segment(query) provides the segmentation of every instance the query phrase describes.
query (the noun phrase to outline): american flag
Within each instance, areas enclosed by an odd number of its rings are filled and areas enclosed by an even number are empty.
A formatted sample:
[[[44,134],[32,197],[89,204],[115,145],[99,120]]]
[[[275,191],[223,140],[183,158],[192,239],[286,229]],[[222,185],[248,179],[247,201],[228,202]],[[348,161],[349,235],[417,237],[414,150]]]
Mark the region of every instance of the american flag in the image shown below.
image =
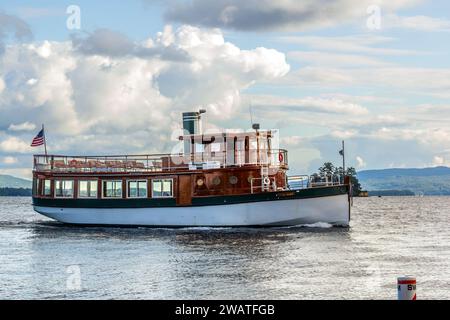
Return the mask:
[[[44,129],[42,129],[36,136],[32,141],[31,146],[31,147],[35,147],[40,146],[44,144],[44,138],[45,140],[44,133]]]

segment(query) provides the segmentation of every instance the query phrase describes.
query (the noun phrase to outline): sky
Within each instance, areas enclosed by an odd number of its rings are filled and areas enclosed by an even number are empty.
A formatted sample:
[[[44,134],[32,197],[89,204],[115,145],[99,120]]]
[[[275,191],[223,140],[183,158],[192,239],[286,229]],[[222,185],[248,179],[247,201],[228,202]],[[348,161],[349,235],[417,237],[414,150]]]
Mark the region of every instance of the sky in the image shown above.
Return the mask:
[[[340,165],[339,151],[342,139],[346,144],[347,164],[359,170],[450,165],[450,3],[446,1],[394,0],[277,0],[215,0],[51,1],[0,0],[0,173],[30,178],[33,153],[43,153],[42,148],[30,148],[30,142],[45,122],[48,153],[69,155],[138,154],[170,152],[176,148],[181,122],[181,112],[207,109],[203,127],[209,130],[250,129],[251,121],[260,123],[262,128],[280,130],[280,147],[289,149],[289,163],[292,174],[311,174],[326,160]]]

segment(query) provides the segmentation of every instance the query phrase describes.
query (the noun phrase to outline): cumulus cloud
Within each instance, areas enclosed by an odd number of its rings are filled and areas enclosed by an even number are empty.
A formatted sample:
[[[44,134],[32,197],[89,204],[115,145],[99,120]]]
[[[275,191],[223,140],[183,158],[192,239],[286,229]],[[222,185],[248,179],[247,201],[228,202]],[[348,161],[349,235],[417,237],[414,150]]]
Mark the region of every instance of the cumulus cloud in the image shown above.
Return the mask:
[[[0,53],[4,52],[4,46],[3,41],[6,36],[11,33],[15,38],[19,40],[28,39],[32,37],[32,33],[29,27],[26,22],[19,18],[15,16],[4,13],[0,11]]]
[[[134,43],[126,36],[121,33],[117,32],[107,29],[98,29],[86,38],[81,38],[75,34],[72,39],[74,48],[86,54],[94,54],[105,55],[114,57],[119,56],[123,56],[129,54],[134,48]]]
[[[11,124],[8,129],[8,130],[13,131],[31,131],[35,129],[36,127],[36,125],[27,121],[19,124]]]
[[[357,168],[360,169],[366,167],[366,162],[359,156],[356,157],[357,164]]]
[[[298,147],[302,145],[303,142],[304,144],[305,139],[302,137],[297,135],[293,135],[291,136],[281,137],[280,142],[283,146],[292,147]]]
[[[78,152],[82,149],[85,153],[132,152],[154,152],[169,151],[170,131],[180,126],[180,112],[201,107],[208,109],[208,119],[212,122],[228,118],[240,111],[241,92],[255,83],[277,79],[285,75],[289,70],[285,55],[273,49],[259,48],[245,51],[226,41],[219,30],[205,30],[184,25],[175,31],[168,27],[154,37],[138,44],[109,31],[109,39],[100,42],[100,35],[106,31],[94,32],[91,36],[73,41],[32,43],[8,46],[0,61],[0,76],[3,86],[0,98],[0,128],[9,128],[9,136],[0,136],[0,152],[30,152],[27,141],[31,136],[19,130],[31,129],[30,123],[46,123],[49,150],[53,152]],[[167,47],[174,52],[183,52],[187,59],[168,59]],[[144,50],[152,50],[151,54]]]
[[[200,25],[208,27],[217,27],[248,31],[284,30],[299,31],[332,26],[357,20],[365,21],[367,17],[366,9],[371,5],[379,5],[387,12],[391,12],[397,9],[406,7],[418,2],[414,0],[392,0],[388,1],[378,0],[305,0],[301,1],[291,0],[276,1],[268,0],[248,0],[244,1],[234,0],[194,0],[190,1],[173,1],[167,10],[165,16],[167,20],[196,25]]]
[[[10,136],[0,142],[0,152],[11,153],[26,153],[31,151],[29,144],[28,144],[19,138]]]
[[[433,165],[436,166],[442,166],[446,164],[445,158],[441,156],[434,156],[433,159]]]
[[[72,41],[73,47],[81,53],[88,55],[97,55],[113,57],[117,57],[134,56],[142,58],[147,58],[156,57],[163,60],[174,61],[189,61],[189,57],[188,53],[176,45],[164,43],[162,33],[159,35],[156,45],[151,39],[142,43],[137,43],[121,33],[107,29],[98,29],[86,37],[80,37],[76,35],[72,35]],[[165,33],[172,33],[172,29],[166,29]]]

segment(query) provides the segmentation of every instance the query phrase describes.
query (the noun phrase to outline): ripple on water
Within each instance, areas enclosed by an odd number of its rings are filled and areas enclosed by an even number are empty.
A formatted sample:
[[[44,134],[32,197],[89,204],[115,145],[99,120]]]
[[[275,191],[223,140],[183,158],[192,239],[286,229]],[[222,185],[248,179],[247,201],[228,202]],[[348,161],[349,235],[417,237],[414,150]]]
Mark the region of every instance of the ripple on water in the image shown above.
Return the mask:
[[[67,226],[32,212],[30,198],[0,198],[0,255],[2,259],[0,266],[0,298],[25,299],[117,298],[134,299],[326,299],[396,298],[395,282],[398,275],[411,274],[417,276],[419,299],[450,298],[448,290],[450,269],[450,230],[447,226],[450,216],[450,197],[384,197],[380,198],[356,198],[353,206],[351,228],[335,228],[322,223],[284,228],[184,228],[178,229],[81,227]],[[79,267],[81,283],[79,290],[72,290],[66,286],[73,266]]]

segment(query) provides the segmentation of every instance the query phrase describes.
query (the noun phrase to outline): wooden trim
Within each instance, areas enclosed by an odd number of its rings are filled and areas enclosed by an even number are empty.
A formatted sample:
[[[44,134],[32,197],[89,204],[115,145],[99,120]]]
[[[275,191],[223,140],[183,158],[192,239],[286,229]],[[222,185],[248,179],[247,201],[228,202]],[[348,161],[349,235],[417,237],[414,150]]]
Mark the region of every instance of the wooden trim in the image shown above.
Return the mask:
[[[153,194],[153,190],[152,191],[151,198],[155,199],[164,198],[175,198],[174,189],[174,180],[176,180],[172,177],[165,177],[163,178],[152,178],[151,180],[152,186],[152,190],[153,188],[153,181],[157,180],[155,181],[162,180],[160,181],[167,180],[171,180],[171,196],[166,196],[154,197]],[[161,184],[161,189],[163,186],[163,184]],[[161,192],[163,192],[162,190]]]
[[[101,182],[102,187],[102,191],[100,199],[115,200],[122,199],[126,199],[122,196],[124,195],[123,183],[123,179],[102,179]],[[107,181],[112,182],[117,182],[121,181],[122,185],[122,195],[119,197],[108,197],[104,196],[103,190],[104,182],[109,182]]]
[[[97,179],[76,179],[77,185],[77,194],[76,198],[79,199],[92,199],[99,198],[99,180]],[[91,196],[85,197],[81,197],[79,194],[80,182],[83,181],[98,183],[97,184],[97,193],[95,197],[89,197]],[[90,192],[90,186],[89,188],[89,194]]]
[[[177,188],[178,192],[176,199],[177,199],[177,205],[181,206],[190,205],[192,204],[192,189],[193,191],[192,182],[192,175],[186,176],[188,175],[186,175],[178,177],[178,184]]]
[[[116,199],[112,198],[102,199],[80,199],[62,198],[54,199],[33,197],[33,205],[37,206],[48,207],[79,208],[146,208],[161,207],[194,206],[206,206],[229,205],[244,203],[301,199],[315,198],[342,195],[348,194],[349,187],[343,184],[342,186],[322,187],[298,190],[277,192],[268,192],[256,194],[249,194],[225,196],[216,196],[192,197],[192,204],[188,205],[177,204],[176,198],[158,198],[148,199],[144,198],[124,199]]]
[[[75,179],[71,178],[65,178],[63,179],[61,178],[57,178],[53,180],[54,189],[53,187],[53,198],[58,199],[71,199],[75,198]],[[72,196],[69,197],[65,196],[57,196],[56,193],[56,181],[62,181],[60,182],[67,181],[71,181],[72,183]]]
[[[126,188],[125,193],[125,198],[130,199],[137,199],[148,198],[148,185],[149,183],[148,179],[125,179]],[[139,189],[139,182],[146,182],[146,196],[144,197],[139,197],[141,196],[135,197],[130,197],[129,194],[129,182],[138,182],[138,191]]]
[[[74,197],[79,198],[79,180],[93,181],[97,180],[97,198],[102,199],[128,199],[128,181],[135,181],[146,180],[148,185],[147,192],[147,198],[151,198],[153,194],[152,180],[172,179],[172,197],[178,198],[181,189],[178,186],[180,179],[186,176],[191,177],[191,188],[192,196],[207,196],[230,195],[235,195],[251,193],[250,183],[247,178],[251,177],[256,178],[260,177],[260,166],[237,167],[224,169],[220,168],[205,170],[198,170],[186,171],[174,174],[173,172],[161,173],[138,173],[122,175],[105,173],[97,174],[47,174],[43,175],[35,173],[33,177],[39,177],[43,182],[44,179],[52,181],[52,194],[50,198],[54,195],[53,179],[70,180],[74,180]],[[122,181],[122,197],[104,197],[104,185],[105,181]],[[286,188],[286,174],[285,170],[279,170],[270,176],[275,180],[278,187],[282,188]],[[201,190],[197,187],[195,182],[201,176],[205,182],[205,186]],[[230,176],[235,176],[239,179],[236,184],[230,184]],[[219,184],[212,183],[215,178],[221,179]]]

